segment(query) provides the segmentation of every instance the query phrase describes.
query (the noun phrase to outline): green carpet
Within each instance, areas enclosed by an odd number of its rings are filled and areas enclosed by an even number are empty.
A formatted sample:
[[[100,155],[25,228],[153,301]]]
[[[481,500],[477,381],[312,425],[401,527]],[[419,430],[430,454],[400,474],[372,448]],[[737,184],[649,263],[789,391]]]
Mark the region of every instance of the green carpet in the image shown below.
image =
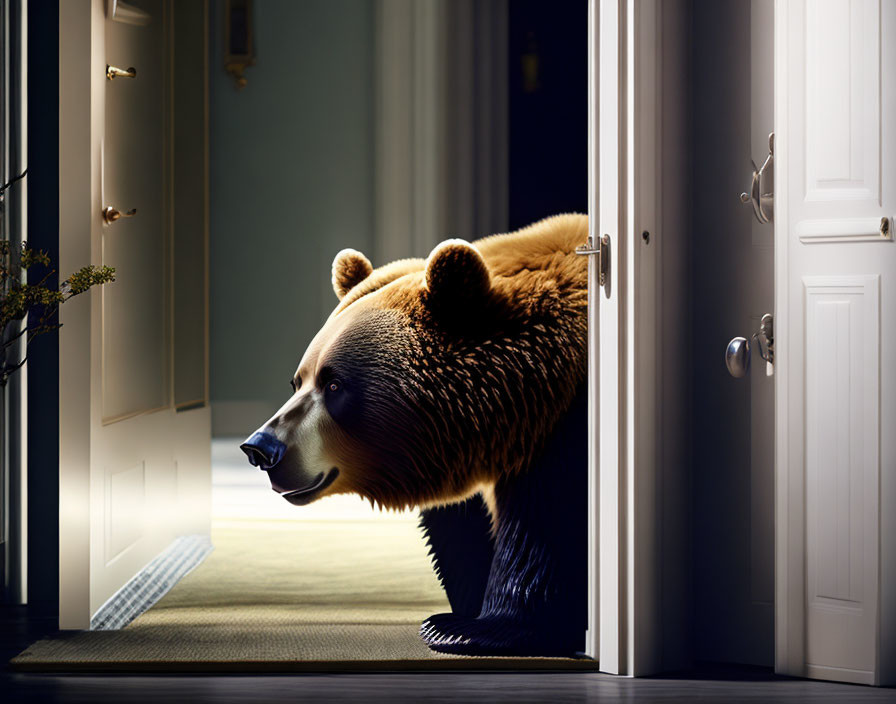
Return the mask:
[[[420,622],[433,613],[451,610],[433,572],[417,527],[410,521],[275,521],[241,520],[216,523],[211,537],[217,549],[152,608],[120,631],[67,632],[36,642],[12,661],[14,669],[38,671],[341,671],[453,669],[596,669],[595,661],[552,658],[466,658],[432,653],[417,635]]]

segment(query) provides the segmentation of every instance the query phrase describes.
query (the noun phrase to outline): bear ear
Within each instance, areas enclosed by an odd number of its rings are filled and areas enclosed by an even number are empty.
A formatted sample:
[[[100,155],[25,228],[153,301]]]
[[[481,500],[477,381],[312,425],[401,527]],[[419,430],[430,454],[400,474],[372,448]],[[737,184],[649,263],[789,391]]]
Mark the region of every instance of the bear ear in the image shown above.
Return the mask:
[[[425,271],[425,284],[428,302],[448,305],[471,301],[485,296],[491,288],[491,282],[489,270],[478,250],[469,243],[460,239],[449,239],[436,246],[427,259]]]
[[[371,263],[362,253],[350,248],[341,250],[334,259],[332,267],[332,284],[337,297],[341,300],[351,289],[369,276],[373,270]]]

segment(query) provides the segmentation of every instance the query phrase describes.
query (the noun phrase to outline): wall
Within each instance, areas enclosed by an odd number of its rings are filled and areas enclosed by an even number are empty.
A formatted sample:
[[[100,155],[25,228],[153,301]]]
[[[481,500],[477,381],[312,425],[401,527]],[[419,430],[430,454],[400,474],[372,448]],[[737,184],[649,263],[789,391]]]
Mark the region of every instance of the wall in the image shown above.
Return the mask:
[[[214,435],[246,435],[279,406],[289,394],[289,381],[308,342],[337,301],[330,287],[330,265],[336,252],[345,246],[371,251],[373,219],[372,170],[372,78],[373,4],[365,0],[263,0],[254,4],[256,65],[247,70],[248,85],[240,92],[223,67],[224,1],[214,0],[211,7],[210,112],[210,297],[210,388]]]
[[[588,212],[587,140],[588,128],[587,83],[588,49],[587,42],[588,2],[551,3],[540,0],[513,0],[509,4],[509,127],[509,228],[515,229],[551,215],[564,212]]]

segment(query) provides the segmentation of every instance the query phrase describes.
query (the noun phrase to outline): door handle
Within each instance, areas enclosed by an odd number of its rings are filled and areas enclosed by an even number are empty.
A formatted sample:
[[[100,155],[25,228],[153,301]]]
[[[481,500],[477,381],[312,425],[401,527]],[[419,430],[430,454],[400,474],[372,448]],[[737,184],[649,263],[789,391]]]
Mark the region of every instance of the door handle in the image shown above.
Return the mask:
[[[107,64],[106,69],[106,78],[111,81],[116,78],[135,78],[137,74],[136,68],[131,67],[124,69]]]
[[[758,343],[760,357],[769,364],[768,374],[771,375],[771,366],[774,362],[774,342],[773,319],[772,314],[768,313],[761,318],[759,331],[753,334],[749,340],[743,337],[736,337],[731,340],[726,348],[725,359],[729,373],[736,378],[742,378],[749,372],[751,356],[751,341]]]
[[[589,237],[587,243],[576,248],[576,255],[588,256],[595,255],[598,257],[598,281],[600,286],[603,287],[606,297],[610,297],[610,236],[606,234],[600,237],[596,247],[591,235]]]
[[[753,171],[750,194],[745,192],[740,195],[740,200],[744,203],[751,203],[756,218],[762,225],[771,222],[773,215],[774,189],[774,133],[769,133],[769,152],[761,168],[752,161]]]
[[[102,212],[103,218],[106,224],[111,224],[124,217],[127,218],[136,216],[137,209],[135,208],[123,213],[117,209],[111,206],[106,206]]]

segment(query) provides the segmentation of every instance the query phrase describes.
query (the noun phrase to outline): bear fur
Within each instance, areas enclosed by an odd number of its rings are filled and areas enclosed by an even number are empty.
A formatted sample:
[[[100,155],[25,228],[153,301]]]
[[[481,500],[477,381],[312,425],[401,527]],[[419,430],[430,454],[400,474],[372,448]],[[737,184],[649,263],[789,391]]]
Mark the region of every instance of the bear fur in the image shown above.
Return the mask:
[[[427,259],[406,259],[376,268],[359,252],[343,249],[333,263],[333,286],[340,302],[304,356],[293,379],[294,395],[257,434],[280,447],[274,460],[258,449],[257,462],[268,471],[273,487],[293,503],[304,504],[330,494],[357,493],[383,508],[400,509],[418,507],[436,572],[446,589],[453,613],[433,615],[421,625],[421,636],[431,648],[444,652],[484,655],[572,655],[583,649],[586,622],[587,410],[585,395],[587,344],[587,259],[574,253],[589,235],[586,216],[569,214],[552,217],[515,232],[473,241],[449,240],[436,247]]]

